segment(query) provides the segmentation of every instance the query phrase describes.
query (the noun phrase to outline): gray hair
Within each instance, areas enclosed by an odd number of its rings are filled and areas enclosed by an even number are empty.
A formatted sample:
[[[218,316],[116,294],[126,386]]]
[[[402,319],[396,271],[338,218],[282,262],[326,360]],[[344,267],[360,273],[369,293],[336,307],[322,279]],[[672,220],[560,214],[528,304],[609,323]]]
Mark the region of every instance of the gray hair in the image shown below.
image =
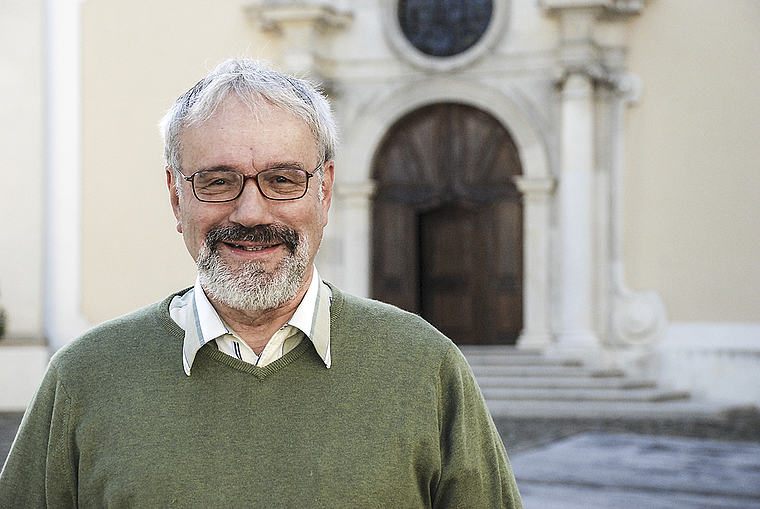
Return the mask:
[[[211,117],[219,105],[233,93],[254,111],[258,102],[265,101],[304,120],[313,134],[323,162],[334,158],[337,142],[337,126],[328,100],[316,86],[308,81],[288,76],[272,69],[263,61],[236,58],[225,61],[188,91],[178,98],[162,119],[159,126],[164,142],[164,155],[167,166],[179,172],[181,161],[181,143],[180,136],[182,129],[190,125],[201,123]]]

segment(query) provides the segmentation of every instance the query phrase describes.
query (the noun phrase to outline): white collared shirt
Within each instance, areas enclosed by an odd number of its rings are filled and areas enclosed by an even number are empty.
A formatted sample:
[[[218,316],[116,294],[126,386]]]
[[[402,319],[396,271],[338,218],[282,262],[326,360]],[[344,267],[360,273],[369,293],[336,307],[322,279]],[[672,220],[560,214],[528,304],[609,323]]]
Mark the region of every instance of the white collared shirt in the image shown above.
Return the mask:
[[[172,318],[185,332],[183,351],[183,369],[190,376],[192,364],[199,349],[210,341],[215,341],[218,349],[222,352],[249,363],[258,366],[264,366],[278,359],[300,344],[304,336],[310,340],[328,369],[331,365],[330,342],[330,316],[329,311],[332,295],[330,288],[321,280],[315,266],[310,285],[304,297],[291,318],[269,341],[260,355],[256,355],[251,348],[224,323],[210,302],[197,279],[194,287],[183,295],[174,297],[169,306],[169,311]]]

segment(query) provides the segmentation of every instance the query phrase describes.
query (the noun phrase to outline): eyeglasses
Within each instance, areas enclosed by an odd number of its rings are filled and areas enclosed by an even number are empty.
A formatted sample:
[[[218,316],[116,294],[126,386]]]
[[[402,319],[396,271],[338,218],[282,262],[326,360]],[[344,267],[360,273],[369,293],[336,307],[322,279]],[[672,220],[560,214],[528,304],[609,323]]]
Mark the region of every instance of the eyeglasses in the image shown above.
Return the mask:
[[[231,170],[201,170],[189,176],[182,175],[185,180],[191,182],[195,197],[202,202],[227,202],[235,200],[242,194],[245,184],[248,179],[254,180],[261,194],[268,199],[278,201],[296,200],[306,195],[309,181],[323,166],[324,161],[311,173],[299,168],[275,168],[264,170],[254,175],[244,175],[239,172]]]

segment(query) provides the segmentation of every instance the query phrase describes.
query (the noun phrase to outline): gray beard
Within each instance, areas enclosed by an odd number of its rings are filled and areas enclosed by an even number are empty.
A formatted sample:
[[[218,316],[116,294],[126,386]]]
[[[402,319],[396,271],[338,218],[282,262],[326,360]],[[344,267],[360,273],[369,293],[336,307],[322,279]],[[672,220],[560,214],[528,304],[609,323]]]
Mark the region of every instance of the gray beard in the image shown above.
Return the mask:
[[[309,262],[308,242],[306,238],[300,238],[294,230],[280,226],[268,225],[251,228],[235,227],[220,228],[210,231],[200,249],[197,263],[200,283],[211,300],[217,301],[233,309],[244,311],[264,311],[281,307],[295,297],[302,284]],[[281,241],[289,248],[290,253],[268,274],[260,262],[247,262],[234,269],[227,264],[220,256],[217,248],[218,242],[232,242],[245,240],[258,242]]]

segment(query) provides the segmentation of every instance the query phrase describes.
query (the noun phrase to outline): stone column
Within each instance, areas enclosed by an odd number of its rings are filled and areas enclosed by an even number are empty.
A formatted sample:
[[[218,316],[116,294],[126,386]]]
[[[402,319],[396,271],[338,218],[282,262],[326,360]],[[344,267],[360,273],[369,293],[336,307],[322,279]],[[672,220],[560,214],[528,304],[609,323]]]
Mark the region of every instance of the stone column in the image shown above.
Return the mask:
[[[595,329],[594,246],[594,209],[594,86],[591,76],[581,72],[570,73],[564,82],[562,90],[561,123],[561,159],[558,189],[559,219],[559,294],[557,349],[580,353],[599,349],[600,345]]]

